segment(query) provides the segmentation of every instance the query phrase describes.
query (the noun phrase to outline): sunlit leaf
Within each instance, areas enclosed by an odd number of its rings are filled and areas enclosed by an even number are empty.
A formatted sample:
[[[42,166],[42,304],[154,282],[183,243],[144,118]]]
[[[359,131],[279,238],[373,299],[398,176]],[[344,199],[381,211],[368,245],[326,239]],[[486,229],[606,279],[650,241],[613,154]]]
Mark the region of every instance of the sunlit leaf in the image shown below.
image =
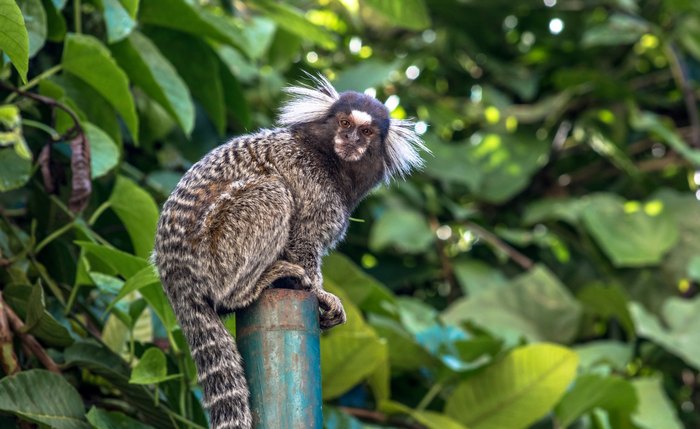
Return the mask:
[[[535,344],[517,348],[500,361],[459,384],[448,399],[445,409],[446,414],[471,429],[500,429],[507,428],[518,429],[525,428],[546,414],[554,404],[558,402],[575,376],[579,357],[572,351],[560,346],[549,344]]]
[[[167,375],[167,368],[165,356],[161,350],[155,346],[147,350],[140,359],[138,363],[133,370],[129,382],[133,384],[154,384],[182,376],[179,374]]]
[[[110,206],[124,224],[131,239],[136,255],[145,258],[149,257],[155,241],[155,232],[159,214],[157,206],[152,197],[143,189],[129,179],[119,175],[109,200]]]
[[[0,0],[0,26],[3,30],[0,34],[0,51],[4,52],[10,59],[19,74],[22,81],[26,83],[26,78],[28,69],[29,47],[29,38],[25,22],[19,7],[14,0]]]

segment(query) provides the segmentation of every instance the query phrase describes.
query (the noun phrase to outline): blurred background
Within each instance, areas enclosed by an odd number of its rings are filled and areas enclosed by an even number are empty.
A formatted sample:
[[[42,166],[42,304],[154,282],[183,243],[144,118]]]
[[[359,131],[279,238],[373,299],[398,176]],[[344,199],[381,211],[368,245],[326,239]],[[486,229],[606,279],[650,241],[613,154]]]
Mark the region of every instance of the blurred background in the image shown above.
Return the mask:
[[[675,429],[699,427],[700,313],[700,113],[700,2],[693,0],[332,0],[278,2],[271,0],[0,0],[0,241],[0,341],[3,376],[0,380],[0,427],[113,428],[206,427],[192,361],[157,278],[148,264],[159,208],[184,172],[208,151],[235,136],[273,125],[284,85],[308,82],[304,72],[325,74],[339,90],[360,90],[383,101],[395,118],[410,118],[430,149],[424,170],[375,190],[357,209],[345,241],[324,263],[325,287],[342,298],[350,320],[321,338],[326,428],[419,428],[442,429],[601,428]]]

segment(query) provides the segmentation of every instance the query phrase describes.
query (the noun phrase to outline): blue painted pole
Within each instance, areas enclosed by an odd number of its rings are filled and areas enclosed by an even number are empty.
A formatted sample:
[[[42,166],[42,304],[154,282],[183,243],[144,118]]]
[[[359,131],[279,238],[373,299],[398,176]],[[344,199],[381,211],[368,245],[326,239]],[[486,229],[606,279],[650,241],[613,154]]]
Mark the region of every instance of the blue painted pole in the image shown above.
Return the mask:
[[[315,297],[308,292],[288,289],[269,289],[265,290],[253,305],[237,314],[236,325],[238,346],[243,357],[246,375],[251,395],[251,407],[255,429],[322,429],[322,409],[318,303]]]

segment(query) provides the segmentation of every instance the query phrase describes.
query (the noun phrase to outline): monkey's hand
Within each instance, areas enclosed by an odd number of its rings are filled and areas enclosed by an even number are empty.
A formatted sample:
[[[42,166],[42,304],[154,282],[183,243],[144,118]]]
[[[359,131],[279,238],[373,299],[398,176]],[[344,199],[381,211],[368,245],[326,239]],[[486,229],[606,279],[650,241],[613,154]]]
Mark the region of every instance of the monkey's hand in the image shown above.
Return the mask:
[[[346,315],[340,299],[336,296],[319,288],[315,288],[310,290],[317,297],[321,311],[320,316],[320,328],[325,330],[346,322]]]

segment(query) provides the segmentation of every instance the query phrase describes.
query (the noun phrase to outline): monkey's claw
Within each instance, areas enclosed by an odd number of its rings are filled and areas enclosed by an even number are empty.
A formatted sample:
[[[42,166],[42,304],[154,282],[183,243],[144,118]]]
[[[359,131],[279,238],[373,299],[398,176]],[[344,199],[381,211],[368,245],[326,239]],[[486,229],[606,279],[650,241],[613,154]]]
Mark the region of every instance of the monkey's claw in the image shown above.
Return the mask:
[[[319,302],[319,306],[321,310],[320,315],[320,325],[321,329],[325,330],[346,322],[346,315],[340,299],[334,295],[320,289],[316,289],[314,290]]]

